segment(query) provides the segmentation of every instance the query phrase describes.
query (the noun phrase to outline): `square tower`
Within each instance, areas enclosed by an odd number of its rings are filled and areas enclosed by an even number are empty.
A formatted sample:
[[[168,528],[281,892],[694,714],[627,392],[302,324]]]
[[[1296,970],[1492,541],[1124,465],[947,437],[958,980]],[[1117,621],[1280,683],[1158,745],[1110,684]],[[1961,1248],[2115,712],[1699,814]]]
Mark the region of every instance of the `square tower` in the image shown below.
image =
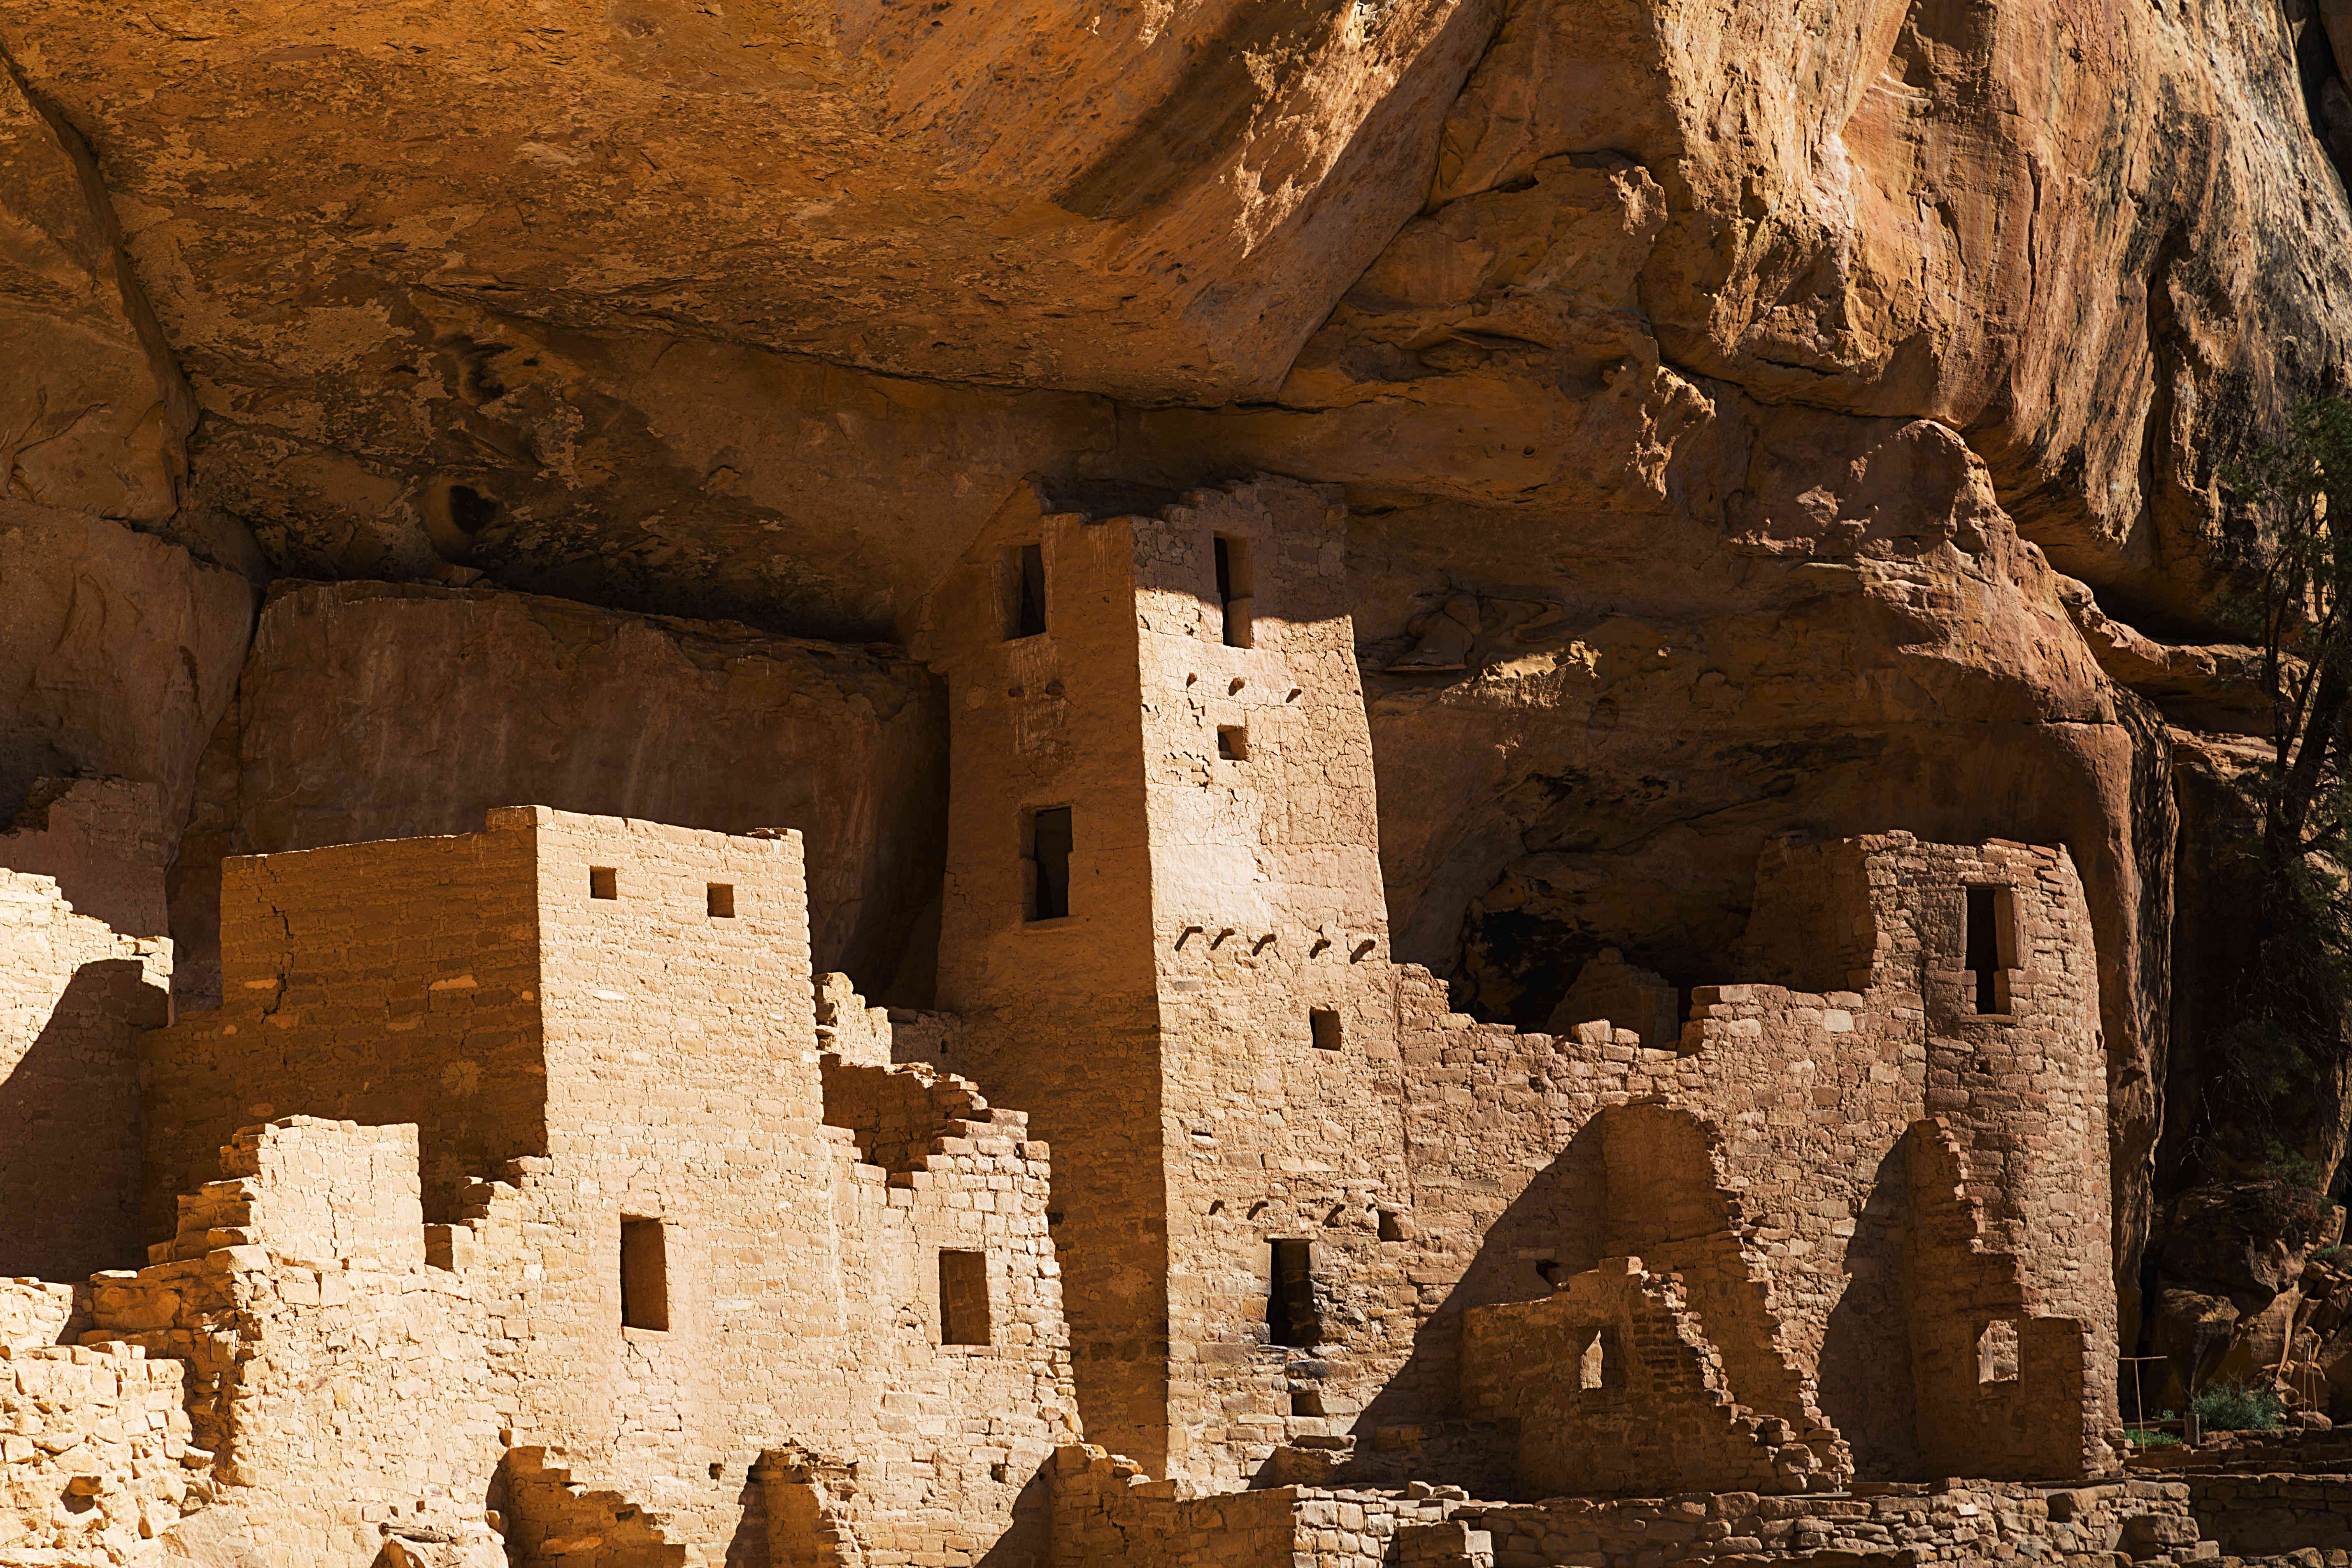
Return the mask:
[[[940,963],[940,1002],[966,1019],[950,1064],[1031,1116],[1055,1151],[1054,1236],[1065,1264],[1079,1397],[1090,1436],[1160,1472],[1227,1485],[1295,1419],[1349,1414],[1329,1363],[1368,1317],[1348,1282],[1398,1272],[1366,1255],[1400,1237],[1405,1190],[1395,988],[1380,868],[1371,751],[1347,605],[1343,511],[1322,489],[1265,479],[1188,495],[1153,517],[1051,512],[1032,495],[1000,514],[927,603],[920,650],[950,680],[952,800]]]

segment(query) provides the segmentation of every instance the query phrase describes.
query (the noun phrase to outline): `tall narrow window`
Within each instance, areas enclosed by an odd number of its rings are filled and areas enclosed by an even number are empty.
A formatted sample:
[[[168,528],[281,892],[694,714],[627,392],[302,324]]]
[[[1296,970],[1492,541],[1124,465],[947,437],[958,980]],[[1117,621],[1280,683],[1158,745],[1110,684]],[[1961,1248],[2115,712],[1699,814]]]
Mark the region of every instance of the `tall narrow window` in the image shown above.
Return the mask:
[[[1269,1337],[1272,1343],[1294,1347],[1311,1347],[1320,1340],[1320,1326],[1314,1296],[1311,1244],[1304,1239],[1277,1239],[1271,1242],[1271,1273],[1268,1309]]]
[[[624,1216],[621,1223],[621,1297],[624,1327],[667,1331],[669,1326],[665,1226],[659,1219]]]
[[[984,1345],[992,1342],[985,1253],[978,1251],[942,1250],[939,1255],[942,1343]]]
[[[1967,899],[1964,965],[1971,976],[1971,1006],[1978,1015],[2003,1015],[2011,1010],[2007,971],[2015,967],[2012,894],[2008,888],[1971,885],[1965,889]]]
[[[1223,640],[1225,645],[1239,647],[1253,647],[1252,620],[1253,594],[1250,542],[1238,537],[1215,536],[1213,542],[1217,592],[1223,613]]]
[[[1337,1010],[1328,1008],[1310,1008],[1309,1017],[1312,1044],[1316,1048],[1337,1051],[1343,1046],[1341,1017]]]
[[[1067,807],[1039,809],[1028,815],[1025,849],[1027,890],[1025,917],[1030,922],[1061,918],[1069,915],[1069,864],[1073,843],[1072,809]]]
[[[1003,562],[1004,637],[1013,640],[1042,634],[1045,629],[1045,587],[1042,544],[1031,543],[1006,550]]]

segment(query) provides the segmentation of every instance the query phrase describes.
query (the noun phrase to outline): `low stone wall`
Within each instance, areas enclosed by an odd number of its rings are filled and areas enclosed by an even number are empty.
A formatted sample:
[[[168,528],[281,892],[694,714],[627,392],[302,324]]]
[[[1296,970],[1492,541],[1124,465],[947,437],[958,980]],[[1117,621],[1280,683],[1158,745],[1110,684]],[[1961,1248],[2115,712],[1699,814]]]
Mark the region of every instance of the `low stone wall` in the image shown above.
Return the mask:
[[[183,1367],[175,1361],[149,1360],[137,1346],[20,1348],[0,1343],[0,1563],[102,1564],[125,1561],[141,1544],[213,1500],[213,1484],[205,1473],[213,1456],[189,1445],[189,1420],[183,1407]]]
[[[75,1315],[74,1290],[68,1285],[31,1278],[0,1279],[0,1345],[25,1351],[35,1350],[71,1342],[68,1328]]]
[[[1761,1497],[1748,1493],[1696,1494],[1664,1500],[1612,1500],[1562,1499],[1528,1505],[1456,1504],[1450,1517],[1492,1535],[1495,1568],[1647,1567],[1738,1555],[1798,1556],[1827,1552],[1855,1555],[1906,1553],[1913,1563],[2068,1558],[2127,1551],[2137,1561],[2187,1561],[2199,1554],[2199,1532],[2181,1483],[2133,1480],[2055,1489],[2016,1483],[1976,1482],[1939,1490],[1922,1486],[1864,1487],[1856,1495]]]
[[[1897,1565],[2055,1561],[2110,1568],[2119,1552],[2137,1563],[2180,1563],[2215,1557],[2213,1542],[2201,1540],[2186,1484],[2137,1479],[2062,1488],[1983,1481],[1938,1489],[1924,1485],[1864,1487],[1858,1494],[1774,1496],[1731,1492],[1642,1500],[1558,1499],[1533,1504],[1481,1503],[1451,1488],[1412,1487],[1402,1492],[1339,1491],[1296,1487],[1184,1500],[1099,1448],[1062,1449],[1054,1472],[1056,1567],[1118,1562],[1124,1568],[1388,1568],[1394,1564],[1443,1564],[1449,1568],[1657,1568],[1731,1559],[1868,1561]]]
[[[2248,1474],[2192,1475],[2176,1485],[2184,1486],[2201,1531],[2217,1542],[2222,1552],[2240,1557],[2268,1556],[2306,1548],[2335,1550],[2352,1548],[2352,1475]]]
[[[1053,1568],[1092,1568],[1115,1563],[1124,1568],[1285,1568],[1325,1559],[1300,1555],[1311,1530],[1307,1516],[1337,1513],[1322,1494],[1297,1488],[1280,1488],[1192,1499],[1178,1498],[1172,1481],[1150,1481],[1134,1464],[1087,1445],[1057,1449],[1050,1478],[1053,1489]],[[1370,1550],[1328,1560],[1353,1568],[1380,1563],[1379,1544],[1363,1536]],[[1360,1538],[1349,1534],[1351,1551]]]

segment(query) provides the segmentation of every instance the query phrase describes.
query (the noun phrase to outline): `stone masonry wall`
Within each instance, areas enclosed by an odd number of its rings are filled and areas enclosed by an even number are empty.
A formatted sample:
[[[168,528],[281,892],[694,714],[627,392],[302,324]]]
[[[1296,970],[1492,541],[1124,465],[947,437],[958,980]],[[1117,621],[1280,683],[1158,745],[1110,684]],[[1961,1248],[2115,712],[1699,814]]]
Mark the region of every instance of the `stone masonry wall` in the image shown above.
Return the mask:
[[[105,1272],[92,1279],[93,1344],[173,1358],[175,1396],[183,1363],[194,1445],[219,1501],[236,1509],[247,1539],[296,1563],[362,1568],[377,1561],[388,1525],[478,1532],[516,1403],[510,1372],[493,1352],[494,1326],[466,1277],[426,1263],[415,1126],[373,1127],[295,1117],[240,1132],[220,1156],[224,1178],[188,1195],[177,1236],[156,1250],[168,1256],[141,1270]]]
[[[1067,1279],[1075,1372],[1090,1436],[1161,1474],[1168,1464],[1168,1248],[1160,1004],[1151,937],[1153,849],[1146,808],[1134,587],[1134,539],[1128,521],[1046,513],[1026,489],[986,528],[923,606],[915,651],[949,678],[950,787],[937,999],[963,1021],[945,1064],[977,1081],[993,1100],[1030,1110],[1037,1133],[1055,1149],[1053,1233]],[[1069,807],[1068,915],[1028,921],[1034,812]],[[1037,548],[1044,584],[1044,630],[1014,637],[1021,551]]]
[[[2259,1474],[2192,1475],[2182,1481],[2201,1532],[2218,1542],[2223,1553],[2242,1557],[2272,1556],[2305,1548],[2331,1551],[2352,1549],[2352,1476],[2315,1474]]]
[[[1162,1037],[1162,1146],[1169,1150],[1171,1470],[1203,1485],[1235,1486],[1255,1477],[1274,1446],[1343,1434],[1406,1352],[1405,1321],[1390,1314],[1390,1293],[1412,1257],[1402,1226],[1408,1205],[1395,1021],[1371,752],[1347,607],[1343,512],[1333,495],[1295,482],[1263,481],[1190,493],[1154,518],[1132,521],[1148,818],[1153,843],[1152,931]],[[1313,1338],[1291,1344],[1271,1318],[1276,1250],[1301,1244]],[[1233,607],[1221,603],[1216,557],[1222,541]]]
[[[1055,1470],[1056,1541],[1073,1543],[1056,1564],[1118,1563],[1124,1568],[1651,1568],[1725,1560],[1915,1568],[1923,1563],[2050,1563],[2110,1568],[2119,1561],[2161,1564],[2210,1561],[2215,1550],[2191,1514],[2189,1486],[2137,1479],[2059,1489],[1988,1482],[1867,1487],[1854,1495],[1772,1497],[1740,1491],[1619,1500],[1564,1498],[1521,1505],[1473,1500],[1446,1487],[1380,1491],[1289,1487],[1190,1500],[1090,1447],[1069,1451]]]
[[[1940,1119],[1916,1124],[1906,1140],[1911,1215],[1902,1261],[1912,1345],[1913,1376],[1922,1454],[1930,1468],[1941,1473],[2019,1478],[2063,1475],[2097,1468],[2105,1456],[2088,1449],[2102,1435],[2083,1420],[2086,1384],[2106,1368],[2093,1358],[2089,1326],[2078,1320],[2035,1314],[2029,1304],[2020,1257],[1989,1245],[1981,1207],[1966,1194],[1968,1162]]]
[[[168,934],[165,868],[171,858],[170,835],[166,830],[158,785],[118,778],[37,778],[13,826],[0,835],[0,868],[52,877],[77,912],[103,922],[121,934],[158,940]]]
[[[1973,849],[1930,846],[1895,833],[1840,846],[1794,847],[1760,872],[1755,930],[1775,933],[1759,963],[1781,951],[1807,954],[1816,982],[1843,977],[1860,990],[1798,992],[1773,985],[1700,987],[1677,1052],[1646,1050],[1632,1030],[1578,1029],[1580,1040],[1523,1035],[1449,1013],[1441,987],[1405,970],[1399,986],[1415,1224],[1423,1231],[1413,1354],[1361,1426],[1418,1425],[1444,1409],[1460,1312],[1472,1305],[1538,1297],[1550,1288],[1537,1265],[1573,1273],[1601,1257],[1607,1184],[1601,1138],[1587,1131],[1608,1107],[1653,1100],[1688,1110],[1720,1137],[1723,1165],[1742,1196],[1735,1244],[1770,1293],[1790,1361],[1818,1380],[1820,1407],[1851,1446],[1862,1475],[1883,1478],[1921,1474],[1899,1257],[1907,1196],[1898,1144],[1933,1103],[1969,1105],[1963,1142],[1986,1149],[2007,1237],[2032,1236],[2020,1250],[2048,1257],[2027,1284],[2032,1312],[2085,1323],[2094,1359],[2112,1352],[2114,1304],[2105,1280],[2106,1162],[2092,955],[2082,893],[2063,851],[2001,844]],[[1959,1015],[1958,889],[1974,880],[2011,889],[2023,936],[2011,1015],[1995,1020]],[[2109,1394],[2101,1379],[2087,1385],[2080,1418],[2085,1465],[2105,1467]]]
[[[478,1166],[446,1189],[328,1180],[299,1164],[304,1128],[237,1138],[232,1150],[277,1149],[278,1175],[243,1170],[191,1195],[169,1258],[132,1279],[100,1280],[101,1321],[120,1332],[193,1332],[188,1313],[244,1312],[262,1343],[239,1354],[260,1369],[301,1363],[314,1388],[335,1375],[299,1306],[334,1283],[277,1265],[327,1249],[375,1277],[365,1298],[405,1322],[446,1296],[451,1316],[422,1341],[458,1363],[435,1373],[441,1397],[494,1415],[430,1412],[431,1440],[353,1439],[340,1416],[249,1403],[281,1384],[193,1342],[199,1426],[262,1410],[270,1443],[343,1442],[396,1481],[397,1498],[361,1489],[371,1516],[300,1528],[294,1535],[325,1562],[368,1548],[369,1531],[442,1498],[610,1496],[612,1520],[642,1519],[679,1563],[717,1563],[760,1521],[774,1455],[803,1453],[856,1477],[855,1530],[869,1565],[996,1552],[1007,1564],[1040,1561],[1046,1548],[1041,1468],[1076,1432],[1058,1268],[1046,1237],[1050,1157],[1018,1112],[992,1109],[971,1085],[926,1068],[835,1066],[841,1103],[828,1107],[815,1028],[799,836],[737,837],[529,808],[495,811],[478,842],[439,841],[474,909],[530,939],[515,972],[476,962],[460,972],[488,995],[492,1038],[532,1041],[543,1150]],[[428,840],[272,856],[277,904],[249,899],[223,932],[231,956],[268,945],[241,926],[260,920],[343,940],[273,954],[313,997],[242,1068],[247,1098],[282,1107],[320,1097],[310,1056],[359,1046],[346,993],[383,1006],[382,975],[346,970],[371,952],[320,908],[340,881],[381,885],[367,854],[413,872]],[[452,1112],[448,1052],[470,1042],[459,1032],[438,1055],[394,1045],[364,1066],[371,1092]],[[292,1451],[236,1470],[257,1486],[275,1468],[342,1486],[331,1465]],[[856,1125],[896,1106],[886,1167],[861,1158]],[[517,1523],[571,1541],[563,1510]],[[342,1345],[373,1344],[372,1331],[337,1321]],[[164,1047],[213,1049],[219,1031]],[[404,885],[426,902],[433,881],[416,873]]]
[[[137,1214],[140,1166],[139,1030],[168,1020],[169,941],[122,934],[68,903],[52,877],[0,869],[0,1277],[34,1275],[62,1281],[139,1261],[142,1241]]]
[[[142,1040],[146,1121],[143,1223],[151,1237],[170,1233],[174,1196],[211,1178],[219,1149],[239,1128],[295,1113],[382,1125],[411,1121],[420,1128],[427,1213],[446,1219],[463,1183],[512,1157],[545,1151],[544,1066],[540,1035],[533,837],[525,831],[495,831],[228,860],[223,868],[223,1006],[189,1014]]]
[[[1685,1303],[1678,1277],[1647,1273],[1639,1259],[1620,1258],[1566,1279],[1545,1300],[1473,1309],[1463,1323],[1463,1403],[1468,1412],[1516,1424],[1517,1481],[1532,1495],[1601,1494],[1671,1489],[1774,1493],[1831,1489],[1838,1480],[1800,1439],[1807,1429],[1741,1406],[1729,1392],[1721,1360]]]
[[[0,1563],[56,1564],[67,1568],[118,1563],[209,1500],[212,1488],[198,1471],[209,1458],[190,1447],[188,1417],[182,1406],[182,1366],[176,1361],[151,1360],[136,1346],[0,1346]]]

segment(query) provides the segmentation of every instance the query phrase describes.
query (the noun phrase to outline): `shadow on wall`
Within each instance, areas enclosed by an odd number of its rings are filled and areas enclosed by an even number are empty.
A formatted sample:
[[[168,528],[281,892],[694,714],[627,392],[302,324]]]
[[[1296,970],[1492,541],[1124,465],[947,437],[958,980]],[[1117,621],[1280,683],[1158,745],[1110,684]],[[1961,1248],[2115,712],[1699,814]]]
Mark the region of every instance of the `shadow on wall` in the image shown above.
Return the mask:
[[[1881,1161],[1850,1239],[1845,1258],[1847,1286],[1828,1318],[1817,1375],[1819,1405],[1853,1446],[1858,1479],[1877,1480],[1917,1477],[1925,1468],[1917,1442],[1908,1324],[1901,1285],[1907,1225],[1908,1181],[1905,1142],[1900,1142]]]
[[[84,963],[75,972],[38,1036],[0,1082],[0,1277],[33,1276],[54,1280],[79,1280],[100,1270],[139,1268],[146,1261],[137,1222],[140,1162],[138,1073],[132,1030],[165,1024],[166,1002],[135,959],[109,959]]]
[[[1718,1191],[1704,1121],[1654,1101],[1609,1108],[1592,1118],[1488,1228],[1484,1244],[1446,1298],[1418,1330],[1409,1359],[1357,1420],[1358,1450],[1330,1484],[1384,1484],[1407,1479],[1465,1486],[1476,1496],[1521,1500],[1516,1477],[1496,1473],[1510,1446],[1503,1434],[1456,1431],[1450,1441],[1433,1418],[1459,1419],[1462,1320],[1470,1308],[1546,1299],[1560,1282],[1629,1251],[1653,1268],[1684,1270],[1695,1284],[1692,1305],[1724,1357],[1734,1396],[1765,1413],[1799,1417],[1794,1369],[1782,1361],[1764,1284],[1743,1279],[1737,1222]],[[1848,1285],[1829,1318],[1817,1371],[1816,1404],[1851,1446],[1857,1476],[1872,1479],[1914,1478],[1922,1472],[1913,1415],[1909,1331],[1901,1283],[1908,1197],[1906,1157],[1901,1143],[1882,1162],[1847,1254]],[[1254,1484],[1282,1484],[1278,1455]],[[1417,1438],[1383,1437],[1383,1429],[1421,1432]]]
[[[1589,1122],[1569,1147],[1543,1169],[1486,1230],[1484,1243],[1444,1300],[1420,1326],[1405,1363],[1365,1408],[1355,1426],[1360,1440],[1357,1456],[1334,1477],[1333,1484],[1402,1484],[1407,1479],[1465,1486],[1474,1497],[1518,1500],[1507,1436],[1487,1431],[1430,1434],[1433,1416],[1454,1417],[1460,1408],[1460,1345],[1464,1315],[1473,1307],[1543,1300],[1552,1293],[1552,1280],[1592,1268],[1599,1260],[1606,1181],[1601,1136]],[[1391,1446],[1381,1435],[1384,1428],[1410,1432],[1418,1427],[1424,1436]],[[1281,1478],[1268,1468],[1252,1484],[1279,1484]]]

